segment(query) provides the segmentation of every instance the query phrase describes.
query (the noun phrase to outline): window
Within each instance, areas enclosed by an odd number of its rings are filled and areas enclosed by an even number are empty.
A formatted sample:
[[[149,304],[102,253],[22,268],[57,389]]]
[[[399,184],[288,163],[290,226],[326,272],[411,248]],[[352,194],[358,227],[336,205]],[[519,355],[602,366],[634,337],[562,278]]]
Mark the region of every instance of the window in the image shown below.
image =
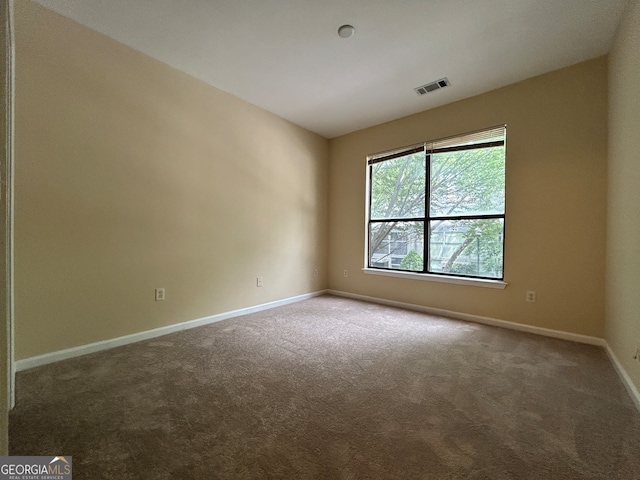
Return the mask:
[[[453,276],[503,280],[505,206],[505,169],[506,125],[368,156],[368,268]]]

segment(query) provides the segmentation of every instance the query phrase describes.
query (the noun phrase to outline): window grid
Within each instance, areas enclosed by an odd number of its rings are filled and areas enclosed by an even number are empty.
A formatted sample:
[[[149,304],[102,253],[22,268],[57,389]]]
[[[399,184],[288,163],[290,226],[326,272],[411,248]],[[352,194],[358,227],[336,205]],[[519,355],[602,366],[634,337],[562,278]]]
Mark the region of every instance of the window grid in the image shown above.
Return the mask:
[[[389,155],[379,154],[368,160],[369,186],[368,196],[367,261],[367,267],[377,269],[394,271],[480,279],[499,280],[504,280],[504,254],[505,242],[504,227],[506,218],[504,203],[502,213],[481,214],[431,215],[431,193],[432,155],[439,153],[486,149],[494,147],[504,147],[506,143],[506,126],[485,130],[494,134],[500,128],[502,140],[494,140],[468,145],[446,146],[427,150],[428,142],[418,147],[414,146],[392,151]],[[501,267],[499,276],[485,276],[479,274],[480,266],[480,254],[479,243],[477,249],[478,261],[476,274],[470,274],[436,271],[432,268],[432,260],[433,250],[430,246],[433,232],[431,231],[433,222],[444,221],[454,222],[462,220],[502,220],[500,237],[501,243]],[[425,156],[425,175],[424,216],[402,218],[398,217],[380,218],[372,219],[373,185],[374,175],[373,165],[412,154],[422,152]],[[388,259],[386,268],[383,262],[372,260],[375,252],[371,250],[371,241],[373,229],[376,224],[396,224],[401,223],[422,222],[422,254],[423,264],[421,270],[413,270],[397,268],[398,262],[392,258]],[[390,230],[388,244],[391,258],[391,247],[393,243]],[[445,243],[447,232],[443,232],[442,238]],[[451,139],[463,138],[465,134]]]

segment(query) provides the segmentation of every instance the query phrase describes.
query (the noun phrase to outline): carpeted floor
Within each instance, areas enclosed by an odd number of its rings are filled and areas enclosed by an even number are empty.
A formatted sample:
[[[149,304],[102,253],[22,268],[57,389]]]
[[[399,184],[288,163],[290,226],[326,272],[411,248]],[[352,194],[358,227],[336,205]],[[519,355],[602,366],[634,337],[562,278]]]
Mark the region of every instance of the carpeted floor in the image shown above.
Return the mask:
[[[11,455],[73,455],[74,479],[509,479],[640,479],[640,416],[601,348],[458,321],[336,297],[326,296],[18,373],[17,405],[10,418]]]

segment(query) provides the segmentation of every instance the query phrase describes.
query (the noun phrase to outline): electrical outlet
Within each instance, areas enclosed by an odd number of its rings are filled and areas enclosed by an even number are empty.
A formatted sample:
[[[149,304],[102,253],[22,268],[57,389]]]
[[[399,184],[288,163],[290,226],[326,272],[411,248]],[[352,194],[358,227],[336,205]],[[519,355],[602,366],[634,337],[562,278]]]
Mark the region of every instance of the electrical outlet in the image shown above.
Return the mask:
[[[165,288],[156,288],[155,291],[155,301],[164,301],[165,299]]]
[[[313,273],[314,277],[318,277],[319,273],[317,268],[315,268]]]
[[[258,287],[262,287],[263,285],[263,277],[258,276],[256,279],[256,286]]]
[[[534,291],[527,291],[526,294],[526,301],[529,302],[536,302],[536,292]]]
[[[348,277],[349,275],[349,273],[347,269],[346,268],[343,272],[344,277]]]

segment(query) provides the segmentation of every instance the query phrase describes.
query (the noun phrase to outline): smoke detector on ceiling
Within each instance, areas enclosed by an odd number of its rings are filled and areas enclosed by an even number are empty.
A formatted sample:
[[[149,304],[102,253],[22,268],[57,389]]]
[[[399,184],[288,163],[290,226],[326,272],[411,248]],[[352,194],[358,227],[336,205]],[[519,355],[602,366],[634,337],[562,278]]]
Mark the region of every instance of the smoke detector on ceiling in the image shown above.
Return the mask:
[[[451,85],[448,79],[446,77],[436,81],[414,88],[414,90],[417,94],[421,96],[434,91],[447,87]]]

